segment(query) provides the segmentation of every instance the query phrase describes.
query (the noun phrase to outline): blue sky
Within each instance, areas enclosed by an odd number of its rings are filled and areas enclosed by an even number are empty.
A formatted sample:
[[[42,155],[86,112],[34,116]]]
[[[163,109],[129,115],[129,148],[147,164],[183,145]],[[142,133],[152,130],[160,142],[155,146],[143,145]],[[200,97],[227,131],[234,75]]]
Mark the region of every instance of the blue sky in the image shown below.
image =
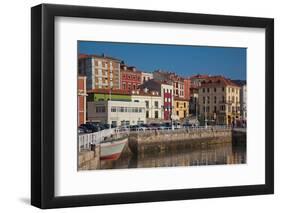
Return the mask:
[[[103,54],[121,59],[128,65],[137,67],[139,70],[152,72],[157,69],[161,69],[174,72],[182,76],[188,76],[198,74],[223,75],[228,78],[234,79],[246,80],[246,48],[240,48],[196,46],[177,45],[155,44],[123,43],[109,42],[78,41],[78,51],[82,54]]]

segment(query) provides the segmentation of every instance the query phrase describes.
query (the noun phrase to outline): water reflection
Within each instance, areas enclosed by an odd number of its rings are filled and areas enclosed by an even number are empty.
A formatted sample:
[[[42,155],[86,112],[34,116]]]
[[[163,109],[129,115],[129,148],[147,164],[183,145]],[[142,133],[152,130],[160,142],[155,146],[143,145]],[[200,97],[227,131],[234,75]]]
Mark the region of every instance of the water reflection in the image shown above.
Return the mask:
[[[212,165],[231,164],[242,164],[246,163],[246,147],[240,146],[237,147],[232,145],[232,143],[225,143],[221,144],[206,145],[199,147],[189,147],[189,149],[184,149],[170,150],[158,153],[150,154],[143,154],[136,156],[132,155],[128,156],[121,156],[118,160],[114,161],[101,161],[101,169],[111,169],[134,168],[140,168],[163,167],[188,166]]]

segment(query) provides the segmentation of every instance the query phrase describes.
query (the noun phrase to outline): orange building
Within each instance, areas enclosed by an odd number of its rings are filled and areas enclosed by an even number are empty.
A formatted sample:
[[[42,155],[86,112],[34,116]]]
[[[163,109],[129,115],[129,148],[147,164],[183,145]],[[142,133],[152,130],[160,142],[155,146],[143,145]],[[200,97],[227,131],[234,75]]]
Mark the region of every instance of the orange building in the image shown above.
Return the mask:
[[[79,74],[78,79],[77,85],[78,91],[78,125],[79,127],[82,124],[86,123],[86,98],[87,94],[86,85],[86,76],[80,75]]]

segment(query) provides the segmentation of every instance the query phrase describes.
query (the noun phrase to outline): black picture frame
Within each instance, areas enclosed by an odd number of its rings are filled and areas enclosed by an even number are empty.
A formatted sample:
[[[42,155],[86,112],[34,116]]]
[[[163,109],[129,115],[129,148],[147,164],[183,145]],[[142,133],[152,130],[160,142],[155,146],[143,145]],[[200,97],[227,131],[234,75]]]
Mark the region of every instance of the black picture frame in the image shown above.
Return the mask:
[[[201,14],[156,11],[121,9],[95,7],[42,4],[31,8],[31,125],[31,204],[37,207],[45,209],[50,208],[70,207],[114,204],[148,202],[205,198],[216,198],[220,197],[270,194],[274,193],[274,20],[270,18],[245,17]],[[247,27],[254,28],[264,28],[266,33],[265,64],[266,105],[265,116],[266,114],[265,143],[265,184],[259,185],[233,186],[206,188],[153,191],[122,193],[83,195],[64,196],[58,197],[54,196],[55,183],[54,179],[55,175],[54,167],[55,139],[54,135],[55,131],[55,107],[54,62],[55,58],[54,35],[54,21],[57,16],[70,17],[97,18],[104,19],[171,23],[193,24],[225,26]]]

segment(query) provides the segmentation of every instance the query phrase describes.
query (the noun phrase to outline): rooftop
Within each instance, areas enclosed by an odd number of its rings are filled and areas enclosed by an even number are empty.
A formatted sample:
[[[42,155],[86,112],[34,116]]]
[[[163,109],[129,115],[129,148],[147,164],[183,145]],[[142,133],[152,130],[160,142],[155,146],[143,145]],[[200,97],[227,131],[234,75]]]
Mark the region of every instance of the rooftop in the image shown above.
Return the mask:
[[[209,77],[201,82],[201,87],[214,86],[218,85],[231,86],[239,87],[239,85],[238,85],[231,80],[226,78],[222,76],[212,76],[210,77]]]
[[[109,56],[107,56],[104,54],[100,55],[94,54],[79,54],[79,59],[90,58],[96,58],[107,59],[114,60],[120,62],[122,61],[120,59]]]

